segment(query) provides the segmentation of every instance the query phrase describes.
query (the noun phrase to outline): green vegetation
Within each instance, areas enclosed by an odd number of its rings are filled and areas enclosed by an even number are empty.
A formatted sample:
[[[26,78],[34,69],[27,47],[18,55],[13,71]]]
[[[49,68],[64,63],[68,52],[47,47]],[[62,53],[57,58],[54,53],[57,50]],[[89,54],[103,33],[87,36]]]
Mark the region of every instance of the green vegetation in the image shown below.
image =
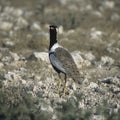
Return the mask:
[[[111,112],[112,108],[107,101],[108,100],[104,100],[102,104],[99,104],[96,106],[89,107],[89,105],[85,107],[84,111],[82,108],[79,107],[81,107],[79,103],[83,99],[84,95],[80,95],[76,94],[76,98],[72,97],[67,100],[67,102],[63,102],[59,108],[57,108],[57,112],[60,120],[90,120],[94,118],[92,118],[94,114],[95,117],[96,115],[96,119],[98,116],[98,120],[100,119],[109,120],[118,120],[120,119],[120,115],[119,112],[116,113],[112,111]]]
[[[39,108],[37,106],[35,103],[36,102],[35,99],[33,99],[32,95],[28,94],[23,87],[16,88],[14,87],[8,87],[10,88],[0,89],[0,120],[38,120],[42,119],[43,120],[47,120],[48,117],[49,119],[49,115],[48,113],[43,111]]]
[[[51,117],[50,113],[46,111],[42,111],[38,106],[39,101],[42,98],[38,98],[39,100],[36,99],[33,99],[31,95],[25,92],[24,88],[15,88],[11,87],[13,88],[8,88],[4,90],[0,90],[0,119],[3,120],[47,120],[51,119]],[[107,104],[107,100],[101,105],[96,106],[96,112],[94,111],[94,107],[92,108],[88,108],[86,107],[84,111],[82,108],[81,109],[79,103],[82,99],[82,97],[81,95],[77,95],[76,98],[78,99],[72,98],[74,97],[69,98],[66,102],[63,102],[56,107],[56,110],[57,116],[59,119],[57,120],[91,120],[91,119],[93,115],[93,111],[95,112],[94,115],[102,117],[105,120],[119,120],[120,118],[119,112],[117,113],[111,112],[110,114],[110,107],[108,103]]]
[[[92,110],[88,109],[84,110],[81,108],[80,109],[79,103],[80,101],[73,98],[71,98],[66,101],[68,102],[64,102],[62,103],[60,108],[57,108],[58,116],[60,120],[90,120],[92,115]],[[80,97],[81,97],[81,95],[77,96]]]
[[[49,39],[49,24],[55,24],[58,26],[62,26],[64,30],[61,35],[58,29],[58,42],[65,47],[70,51],[74,51],[78,50],[84,53],[90,52],[95,56],[95,60],[91,68],[86,68],[80,70],[87,71],[85,75],[88,76],[88,81],[96,82],[99,78],[106,78],[110,76],[116,76],[119,80],[120,52],[120,4],[119,0],[109,0],[107,1],[114,2],[114,4],[110,2],[106,8],[104,3],[106,0],[99,1],[97,0],[74,0],[76,1],[70,0],[67,3],[63,4],[58,0],[22,0],[18,2],[18,0],[0,0],[0,23],[5,22],[9,23],[13,25],[11,29],[7,31],[0,28],[0,63],[2,63],[0,67],[0,120],[51,120],[53,115],[59,120],[91,120],[94,115],[98,119],[102,117],[105,120],[120,120],[120,110],[117,106],[118,111],[116,112],[115,106],[111,106],[107,99],[100,103],[96,103],[97,105],[93,106],[84,104],[83,109],[80,105],[80,102],[85,99],[84,95],[79,94],[63,98],[66,101],[56,104],[56,98],[49,98],[52,96],[43,97],[43,92],[49,92],[45,85],[43,85],[43,91],[38,91],[33,95],[33,85],[30,89],[28,83],[32,81],[32,85],[37,84],[44,81],[48,76],[48,79],[57,79],[57,74],[53,73],[52,69],[50,68],[48,63],[38,60],[37,61],[33,60],[29,61],[27,58],[31,53],[35,51],[39,52],[48,51]],[[4,74],[11,71],[18,74],[18,78],[22,79],[25,83],[20,85],[16,79],[10,81],[4,78]],[[13,60],[9,54],[11,51],[25,57],[25,65],[17,66],[17,62],[20,62],[20,60]],[[108,56],[112,58],[115,62],[110,66],[102,66],[96,63],[101,61],[101,56]],[[51,107],[52,105],[53,113],[41,109],[41,104],[47,101]],[[16,24],[16,21],[21,18],[26,21],[28,25],[26,25],[22,29],[21,26]],[[18,9],[24,12],[19,16],[11,13],[12,8],[15,12]],[[32,29],[32,24],[37,23],[41,30]],[[54,90],[51,92],[55,93],[56,87],[57,86],[51,85],[49,90]],[[114,96],[118,100],[120,96],[116,93],[109,93]],[[107,86],[106,84],[105,89],[111,89],[115,86]],[[14,43],[12,45],[6,45],[6,41]],[[98,37],[96,32],[99,32]],[[96,35],[95,38],[91,35]],[[99,71],[95,68],[100,68]],[[101,70],[104,68],[105,72]],[[110,91],[104,91],[107,92],[112,92]],[[7,9],[5,12],[5,7]],[[13,85],[15,80],[15,85]],[[93,71],[90,69],[93,68]],[[91,72],[91,75],[88,74]],[[9,77],[12,78],[12,75]],[[111,71],[111,73],[107,73]],[[38,87],[42,87],[35,85]],[[112,67],[115,66],[116,68]]]

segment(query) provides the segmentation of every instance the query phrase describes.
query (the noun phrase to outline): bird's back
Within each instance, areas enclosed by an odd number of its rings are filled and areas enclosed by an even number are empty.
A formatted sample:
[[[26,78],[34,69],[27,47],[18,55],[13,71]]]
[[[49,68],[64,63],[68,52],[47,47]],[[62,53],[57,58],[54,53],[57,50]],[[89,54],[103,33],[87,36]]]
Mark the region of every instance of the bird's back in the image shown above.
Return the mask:
[[[75,82],[80,83],[81,83],[79,70],[78,69],[71,55],[66,49],[59,47],[57,49],[56,47],[55,53],[56,51],[56,56],[60,62],[61,62],[64,69],[66,70],[67,76],[72,78]]]

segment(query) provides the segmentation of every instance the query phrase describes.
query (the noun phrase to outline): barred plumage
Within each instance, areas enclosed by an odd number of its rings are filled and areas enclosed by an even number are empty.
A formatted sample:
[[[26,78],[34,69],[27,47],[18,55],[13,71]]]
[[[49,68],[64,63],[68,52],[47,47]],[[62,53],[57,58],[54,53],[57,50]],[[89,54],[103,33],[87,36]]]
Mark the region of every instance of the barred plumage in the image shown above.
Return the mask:
[[[57,27],[53,25],[51,26],[50,27],[50,38],[49,53],[49,58],[51,63],[53,67],[57,72],[59,75],[60,78],[60,73],[63,73],[65,75],[65,79],[63,80],[65,80],[64,89],[64,95],[65,93],[66,85],[66,81],[67,77],[71,77],[75,82],[80,83],[81,83],[79,70],[78,69],[70,53],[64,48],[57,43],[57,33],[56,29]]]

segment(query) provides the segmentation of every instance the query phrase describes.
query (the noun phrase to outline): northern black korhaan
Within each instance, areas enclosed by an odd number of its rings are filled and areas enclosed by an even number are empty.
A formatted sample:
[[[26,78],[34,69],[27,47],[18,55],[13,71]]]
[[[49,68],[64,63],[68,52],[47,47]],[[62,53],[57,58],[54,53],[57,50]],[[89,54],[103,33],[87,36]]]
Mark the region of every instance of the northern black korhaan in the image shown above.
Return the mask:
[[[67,77],[71,77],[75,82],[80,83],[81,83],[79,70],[78,69],[71,55],[68,51],[68,50],[64,48],[57,43],[57,29],[56,31],[57,26],[53,25],[51,25],[49,30],[50,34],[50,38],[49,51],[49,58],[52,65],[56,72],[58,73],[59,77],[60,81],[59,79],[58,91],[58,93],[61,85],[61,80],[60,73],[63,73],[65,77],[64,78],[65,81],[63,90],[63,94],[65,94],[66,88],[66,83]]]

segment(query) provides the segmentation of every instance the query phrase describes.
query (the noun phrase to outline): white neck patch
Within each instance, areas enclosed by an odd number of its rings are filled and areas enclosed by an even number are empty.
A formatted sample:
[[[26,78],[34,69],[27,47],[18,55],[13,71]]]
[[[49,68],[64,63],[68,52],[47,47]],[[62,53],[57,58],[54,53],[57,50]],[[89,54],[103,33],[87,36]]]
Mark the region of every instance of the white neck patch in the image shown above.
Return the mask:
[[[61,46],[57,43],[56,43],[51,47],[50,52],[54,52],[56,48],[61,47],[63,46]]]

